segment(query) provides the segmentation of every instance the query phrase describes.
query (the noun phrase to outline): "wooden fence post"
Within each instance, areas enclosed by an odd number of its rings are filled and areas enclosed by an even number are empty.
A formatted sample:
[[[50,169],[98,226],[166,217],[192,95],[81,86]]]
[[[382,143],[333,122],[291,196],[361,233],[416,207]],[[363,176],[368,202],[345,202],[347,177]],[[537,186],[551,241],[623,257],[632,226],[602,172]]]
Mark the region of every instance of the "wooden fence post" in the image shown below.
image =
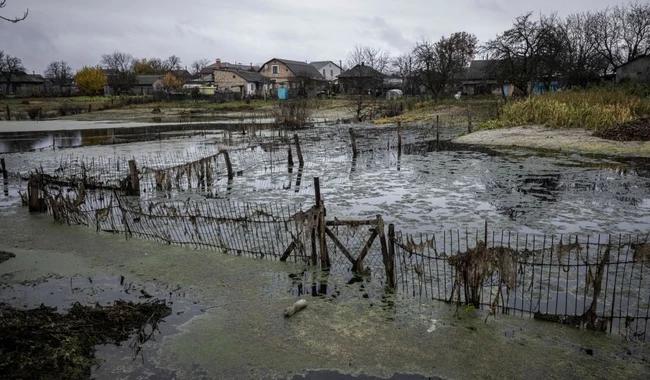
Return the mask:
[[[39,183],[40,182],[36,175],[30,175],[28,182],[28,202],[29,212],[41,212],[42,210],[41,203],[39,197],[40,186]]]
[[[398,157],[401,157],[402,149],[402,140],[400,128],[401,128],[401,122],[398,122],[397,125],[398,144]]]
[[[132,189],[132,194],[135,195],[139,195],[140,191],[138,170],[137,168],[136,161],[134,160],[130,160],[128,161],[130,174]]]
[[[6,108],[6,115],[7,121],[10,121],[11,119],[11,111],[9,106],[7,103]]]
[[[227,169],[228,175],[228,179],[231,180],[234,178],[232,166],[228,151],[224,149],[225,150],[221,150],[220,153],[223,154]]]
[[[299,162],[299,166],[302,167],[304,166],[304,161],[301,148],[299,139],[298,134],[294,134],[294,140],[295,144]]]
[[[436,115],[436,142],[439,143],[439,136],[440,136],[439,132],[440,120],[439,115]]]
[[[467,108],[468,126],[468,133],[471,133],[472,131],[472,123],[471,112],[469,103],[467,104]]]
[[[394,224],[389,224],[388,231],[388,262],[390,269],[390,278],[387,272],[387,280],[391,288],[394,288],[396,284],[395,271],[395,235]]]
[[[288,149],[288,167],[291,168],[295,165],[294,164],[293,159],[291,146],[289,144]]]
[[[3,178],[6,182],[8,179],[8,174],[6,169],[5,160],[4,158],[0,158],[0,169],[2,173]]]
[[[325,218],[326,214],[324,203],[321,197],[319,177],[314,177],[315,198],[316,204],[319,209],[318,232],[319,243],[320,249],[320,254],[321,270],[329,270],[330,266],[330,262],[327,245],[326,236],[326,222]]]
[[[353,158],[356,158],[358,154],[357,148],[355,135],[353,129],[351,128],[350,127],[349,131],[351,142],[353,154]]]
[[[392,267],[390,262],[390,258],[386,238],[383,219],[381,215],[377,215],[377,229],[381,247],[383,263],[385,268],[387,285],[391,288],[393,287],[393,280]]]

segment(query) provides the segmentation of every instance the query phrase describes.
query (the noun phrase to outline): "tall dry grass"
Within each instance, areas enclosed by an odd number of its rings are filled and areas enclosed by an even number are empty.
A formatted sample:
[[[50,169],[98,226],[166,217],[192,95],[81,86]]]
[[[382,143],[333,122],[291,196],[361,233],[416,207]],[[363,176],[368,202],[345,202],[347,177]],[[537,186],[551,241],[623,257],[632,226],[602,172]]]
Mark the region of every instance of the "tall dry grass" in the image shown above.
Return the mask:
[[[603,130],[624,123],[650,116],[650,97],[637,87],[615,86],[617,87],[600,87],[587,90],[560,92],[534,96],[521,100],[510,101],[503,108],[500,120],[492,121],[485,123],[484,127],[490,128],[531,124],[540,124],[552,127],[559,127],[582,128],[593,130]]]

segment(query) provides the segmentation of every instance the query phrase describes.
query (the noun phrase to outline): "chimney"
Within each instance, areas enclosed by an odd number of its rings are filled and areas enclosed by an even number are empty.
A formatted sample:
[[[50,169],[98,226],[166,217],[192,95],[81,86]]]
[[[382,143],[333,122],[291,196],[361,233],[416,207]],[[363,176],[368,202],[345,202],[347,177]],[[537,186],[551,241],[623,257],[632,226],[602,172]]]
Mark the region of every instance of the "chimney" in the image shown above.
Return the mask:
[[[216,60],[216,63],[215,68],[218,70],[222,69],[221,68],[221,61],[218,57]]]

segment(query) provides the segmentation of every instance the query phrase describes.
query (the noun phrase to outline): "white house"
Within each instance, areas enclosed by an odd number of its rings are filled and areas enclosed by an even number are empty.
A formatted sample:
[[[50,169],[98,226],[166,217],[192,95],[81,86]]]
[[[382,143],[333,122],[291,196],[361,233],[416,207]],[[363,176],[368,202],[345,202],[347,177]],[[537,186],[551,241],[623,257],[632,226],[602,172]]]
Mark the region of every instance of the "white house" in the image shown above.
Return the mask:
[[[325,77],[327,81],[333,81],[337,80],[342,71],[340,66],[331,61],[317,61],[309,64],[314,67]]]

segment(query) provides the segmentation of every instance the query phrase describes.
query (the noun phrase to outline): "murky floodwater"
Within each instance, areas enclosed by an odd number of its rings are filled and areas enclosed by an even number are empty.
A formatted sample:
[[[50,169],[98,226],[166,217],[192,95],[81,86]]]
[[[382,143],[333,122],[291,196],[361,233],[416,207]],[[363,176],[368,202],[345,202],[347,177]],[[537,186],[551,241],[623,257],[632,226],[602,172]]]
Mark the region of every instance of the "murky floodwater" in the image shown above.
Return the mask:
[[[312,204],[314,195],[313,178],[318,176],[329,217],[371,218],[378,214],[404,232],[439,232],[443,230],[482,228],[486,219],[492,228],[525,233],[644,233],[650,230],[650,164],[645,161],[542,152],[519,149],[487,149],[435,142],[435,131],[426,129],[403,129],[403,154],[398,158],[395,129],[363,125],[354,125],[361,154],[354,160],[349,145],[348,126],[323,126],[300,132],[305,164],[302,170],[287,167],[287,145],[273,145],[270,141],[275,132],[238,136],[227,142],[225,131],[180,139],[89,147],[59,151],[45,151],[5,155],[8,170],[24,172],[39,166],[53,172],[67,156],[92,158],[133,157],[146,161],[151,156],[159,161],[171,157],[205,154],[236,145],[250,148],[231,153],[234,169],[239,175],[229,182],[222,165],[210,191],[191,190],[180,193],[146,192],[143,197],[165,199],[169,197],[235,199],[250,202],[267,202]],[[440,139],[448,139],[458,134],[459,130],[444,128]]]

